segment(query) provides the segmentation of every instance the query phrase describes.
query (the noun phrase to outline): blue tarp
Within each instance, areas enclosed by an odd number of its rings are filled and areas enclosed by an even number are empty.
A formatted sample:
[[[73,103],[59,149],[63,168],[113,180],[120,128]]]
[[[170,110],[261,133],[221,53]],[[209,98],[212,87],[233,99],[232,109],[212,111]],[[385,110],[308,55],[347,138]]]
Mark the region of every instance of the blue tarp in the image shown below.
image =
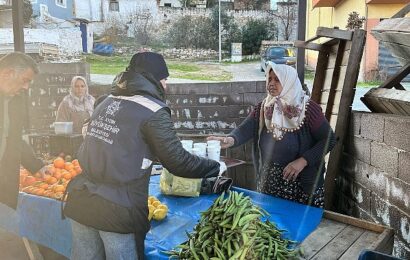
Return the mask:
[[[61,220],[61,202],[51,199],[20,193],[17,212],[0,203],[0,226],[10,231],[48,247],[65,256],[70,257],[71,241],[71,228],[69,220]],[[170,250],[187,239],[185,231],[191,232],[200,217],[200,213],[210,207],[217,195],[208,195],[195,198],[187,198],[162,195],[159,188],[159,176],[152,176],[150,184],[150,195],[156,196],[162,202],[168,205],[169,211],[166,219],[160,222],[154,221],[150,222],[152,226],[147,236],[145,244],[146,259],[169,259],[166,255],[160,252],[164,250]],[[237,191],[242,192],[251,197],[255,204],[260,206],[270,214],[269,219],[277,224],[279,228],[287,230],[284,237],[301,242],[320,224],[323,210],[243,189],[233,188]]]

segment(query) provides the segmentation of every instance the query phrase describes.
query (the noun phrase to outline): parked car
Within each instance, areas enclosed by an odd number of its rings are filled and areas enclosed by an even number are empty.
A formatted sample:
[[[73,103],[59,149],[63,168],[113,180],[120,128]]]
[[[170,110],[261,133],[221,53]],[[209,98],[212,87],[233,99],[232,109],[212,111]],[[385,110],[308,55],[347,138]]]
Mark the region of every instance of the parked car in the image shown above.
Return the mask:
[[[269,61],[274,63],[277,64],[284,64],[289,65],[294,67],[296,63],[296,58],[294,54],[293,49],[287,47],[277,46],[271,46],[273,47],[268,47],[261,56],[261,63],[260,65],[261,71],[265,71],[268,63]]]

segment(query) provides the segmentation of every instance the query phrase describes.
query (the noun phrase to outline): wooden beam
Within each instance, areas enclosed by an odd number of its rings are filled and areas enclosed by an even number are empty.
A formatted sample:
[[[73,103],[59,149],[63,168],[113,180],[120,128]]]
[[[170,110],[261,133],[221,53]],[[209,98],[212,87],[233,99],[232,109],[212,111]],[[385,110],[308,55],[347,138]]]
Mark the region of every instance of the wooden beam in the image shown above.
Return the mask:
[[[392,252],[394,240],[394,231],[390,228],[387,229],[386,228],[376,241],[374,241],[370,247],[371,250],[377,251],[383,253],[389,254],[389,256]]]
[[[324,218],[336,221],[342,223],[354,226],[368,230],[379,233],[383,233],[386,230],[393,230],[389,227],[385,226],[374,223],[360,219],[345,215],[331,211],[325,210],[323,216]]]
[[[322,52],[319,52],[315,75],[313,85],[311,99],[317,103],[320,104],[322,93],[322,87],[325,81],[326,74],[326,70],[328,66],[329,56],[330,55]]]
[[[408,4],[401,9],[401,10],[391,17],[392,18],[401,18],[405,16],[406,14],[410,12],[410,3]]]
[[[308,0],[298,0],[298,40],[304,41],[305,40],[306,28],[306,14],[307,6],[306,1]],[[298,74],[299,79],[303,87],[304,84],[305,64],[305,50],[302,48],[298,48],[297,53],[297,58],[296,67]]]
[[[334,71],[333,69],[332,79],[327,102],[325,114],[325,117],[329,120],[332,114],[333,108],[335,104],[335,100],[336,90],[339,83],[339,80],[343,80],[346,78],[341,79],[340,74],[341,70],[341,66],[345,52],[346,41],[341,40],[338,46],[337,54],[335,62]],[[339,106],[339,102],[336,102],[337,106]]]
[[[335,132],[337,142],[330,154],[327,172],[326,171],[325,186],[325,205],[326,209],[332,209],[334,205],[333,204],[335,181],[340,169],[340,165],[343,153],[343,146],[349,124],[349,119],[355,92],[355,88],[357,83],[361,59],[362,58],[366,37],[366,32],[363,30],[355,30],[353,34],[352,43],[349,56],[349,59],[346,71],[347,78],[346,76],[343,86],[342,94],[340,102],[339,111]]]
[[[378,87],[381,88],[385,88],[390,89],[399,85],[402,87],[401,90],[405,90],[405,89],[400,83],[409,73],[410,75],[410,62],[404,66],[397,72],[391,77],[384,82],[383,83],[383,84]]]
[[[322,37],[335,38],[345,40],[352,40],[353,34],[353,32],[344,30],[330,28],[322,27],[318,27],[317,30],[316,35]]]
[[[295,40],[294,46],[300,48],[312,50],[328,53],[332,52],[331,51],[329,47],[321,44],[314,43],[301,41],[297,40],[296,42]]]
[[[24,43],[24,26],[23,11],[24,9],[23,4],[23,0],[13,0],[12,3],[12,16],[13,24],[14,46],[14,50],[16,51],[25,52]]]
[[[30,260],[42,260],[44,259],[40,252],[38,247],[35,243],[30,241],[25,237],[22,238],[22,239],[28,255]]]

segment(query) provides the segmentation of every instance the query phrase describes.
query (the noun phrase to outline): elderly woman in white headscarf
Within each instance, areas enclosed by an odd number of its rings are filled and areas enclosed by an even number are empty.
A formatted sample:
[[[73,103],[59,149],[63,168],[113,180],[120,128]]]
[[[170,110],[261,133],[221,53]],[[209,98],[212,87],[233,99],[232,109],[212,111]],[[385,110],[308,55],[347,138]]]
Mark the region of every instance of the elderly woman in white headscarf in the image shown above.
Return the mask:
[[[320,207],[324,207],[324,188],[323,190],[325,168],[323,163],[324,157],[335,145],[334,133],[324,116],[319,105],[310,99],[301,86],[296,70],[290,66],[271,64],[266,71],[266,87],[267,95],[263,101],[257,105],[244,121],[226,137],[210,136],[208,140],[216,139],[221,141],[222,148],[237,147],[253,139],[253,157],[257,180],[257,191],[304,204]]]
[[[57,122],[73,122],[73,133],[80,133],[84,122],[89,119],[93,111],[94,101],[95,103],[95,98],[88,93],[88,86],[85,78],[80,76],[76,76],[72,78],[71,84],[70,93],[63,99],[58,108],[56,119]]]

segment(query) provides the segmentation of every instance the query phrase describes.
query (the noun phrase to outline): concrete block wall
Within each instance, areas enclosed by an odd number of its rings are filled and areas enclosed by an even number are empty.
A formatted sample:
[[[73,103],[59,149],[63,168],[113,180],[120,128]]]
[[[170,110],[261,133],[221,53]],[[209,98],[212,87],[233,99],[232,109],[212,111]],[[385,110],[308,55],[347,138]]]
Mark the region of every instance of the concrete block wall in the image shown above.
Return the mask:
[[[265,96],[265,82],[235,82],[167,84],[167,103],[171,110],[174,126],[181,138],[193,138],[197,141],[203,141],[207,135],[227,134],[244,120],[255,104],[262,101]],[[37,77],[31,90],[29,99],[30,107],[30,127],[32,133],[45,133],[54,131],[48,127],[55,121],[57,108],[64,96],[68,93],[72,76],[81,75],[89,79],[89,66],[85,64],[41,64],[42,73]],[[238,186],[251,189],[255,189],[255,177],[253,169],[251,154],[252,144],[250,143],[241,147],[223,152],[225,156],[246,161],[245,165],[233,168],[228,172],[234,180],[234,184]],[[96,97],[110,92],[111,85],[90,85],[90,94]]]
[[[392,227],[395,231],[394,255],[407,259],[410,259],[410,136],[409,132],[410,126],[410,117],[385,114],[358,112],[353,111],[352,115],[349,135],[345,144],[345,151],[342,166],[342,171],[337,181],[339,193],[337,195],[339,211],[343,213]]]

